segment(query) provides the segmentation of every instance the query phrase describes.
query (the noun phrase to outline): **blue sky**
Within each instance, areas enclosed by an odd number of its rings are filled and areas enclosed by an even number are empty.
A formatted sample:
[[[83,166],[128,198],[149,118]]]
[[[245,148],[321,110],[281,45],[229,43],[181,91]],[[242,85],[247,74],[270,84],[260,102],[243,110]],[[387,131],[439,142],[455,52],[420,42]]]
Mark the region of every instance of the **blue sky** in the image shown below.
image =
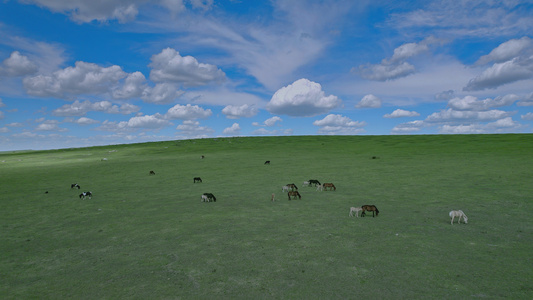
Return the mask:
[[[302,1],[130,0],[87,1],[83,0],[8,0],[0,2],[0,150],[45,149],[209,137],[303,135],[465,134],[476,133],[533,133],[533,1],[378,1]]]

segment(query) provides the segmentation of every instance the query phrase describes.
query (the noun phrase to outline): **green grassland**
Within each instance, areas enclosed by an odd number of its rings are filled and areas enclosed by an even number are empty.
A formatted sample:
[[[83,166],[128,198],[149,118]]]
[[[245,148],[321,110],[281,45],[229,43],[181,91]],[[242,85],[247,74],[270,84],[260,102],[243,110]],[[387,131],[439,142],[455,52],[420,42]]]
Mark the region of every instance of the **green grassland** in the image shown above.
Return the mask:
[[[10,299],[329,299],[333,298],[416,299],[488,298],[533,299],[533,135],[368,136],[309,136],[200,139],[47,151],[11,152],[0,153],[0,299]],[[379,217],[350,218],[349,207],[374,203],[380,210]],[[318,192],[312,187],[302,187],[302,182],[311,179],[334,183],[338,190]],[[469,224],[450,225],[448,211],[461,208],[469,218]],[[280,188],[289,182],[297,185],[303,199],[290,201]],[[217,198],[217,202],[200,202],[203,192],[212,192]],[[78,196],[81,191],[93,191],[92,199],[81,200]],[[72,182],[80,184],[81,190],[69,188]],[[193,177],[202,177],[203,183],[193,183]],[[270,202],[272,192],[276,201]]]

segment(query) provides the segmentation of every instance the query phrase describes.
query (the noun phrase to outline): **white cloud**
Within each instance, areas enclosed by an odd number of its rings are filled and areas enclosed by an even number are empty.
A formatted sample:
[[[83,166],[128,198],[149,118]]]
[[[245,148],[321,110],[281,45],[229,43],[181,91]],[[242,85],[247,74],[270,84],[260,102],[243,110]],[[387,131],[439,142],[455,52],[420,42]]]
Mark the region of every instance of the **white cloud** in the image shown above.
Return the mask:
[[[152,87],[147,87],[143,90],[141,99],[148,103],[165,104],[171,103],[185,93],[178,89],[175,84],[169,83],[159,83]]]
[[[193,105],[188,104],[184,106],[178,104],[168,110],[166,114],[166,118],[171,119],[189,120],[202,119],[206,119],[212,115],[212,111],[209,109],[204,109],[196,105],[192,106]]]
[[[223,130],[223,134],[228,135],[239,135],[241,129],[239,124],[237,123],[233,123],[231,127],[226,128]]]
[[[293,130],[292,129],[274,130],[268,130],[264,128],[260,128],[255,130],[250,134],[255,135],[271,135],[275,136],[284,135],[291,135],[293,134]]]
[[[71,104],[66,104],[59,108],[52,111],[52,114],[56,116],[83,116],[92,111],[103,112],[107,113],[120,114],[130,114],[139,111],[140,107],[127,103],[120,106],[111,104],[113,103],[106,101],[92,102],[88,100],[81,102],[77,100]]]
[[[507,61],[512,59],[518,56],[525,50],[529,48],[533,47],[533,40],[526,36],[519,39],[512,39],[499,45],[498,47],[494,49],[487,55],[482,56],[475,64],[480,65],[486,64],[492,62],[498,63]]]
[[[380,98],[371,94],[367,94],[369,95],[365,95],[361,100],[355,107],[358,108],[380,108],[382,104],[382,102]]]
[[[240,106],[229,105],[223,108],[222,113],[226,115],[227,118],[232,119],[236,119],[244,117],[248,117],[247,118],[255,116],[258,113],[258,109],[254,107],[247,104],[244,104]]]
[[[58,125],[58,122],[54,120],[47,120],[40,124],[34,129],[37,131],[66,131],[68,130],[64,128],[60,128]]]
[[[210,136],[210,135],[214,133],[214,130],[208,127],[204,126],[200,126],[200,122],[191,120],[186,120],[180,125],[178,125],[176,129],[181,132],[184,137],[189,138],[205,138]]]
[[[157,113],[153,115],[146,115],[133,117],[127,122],[127,126],[131,128],[155,129],[157,129],[171,125],[169,121],[165,119],[163,115]]]
[[[526,113],[525,115],[521,115],[521,118],[522,120],[533,121],[533,113],[531,112]]]
[[[0,67],[0,76],[4,76],[15,77],[28,75],[33,74],[38,71],[38,66],[33,62],[29,60],[27,56],[21,55],[19,51],[15,51],[11,53],[10,58],[5,59]]]
[[[362,128],[367,124],[364,122],[354,121],[347,117],[341,115],[329,114],[323,119],[314,121],[313,125],[321,127],[319,130],[319,133],[324,134],[357,134],[365,131]]]
[[[264,121],[264,124],[269,127],[274,126],[276,122],[282,122],[282,119],[280,117],[276,116],[273,117],[268,119]]]
[[[493,99],[489,98],[483,100],[479,100],[473,96],[466,96],[463,98],[454,98],[449,101],[448,104],[449,107],[455,110],[468,110],[481,111],[488,110],[492,108],[497,107],[510,106],[516,101],[520,99],[520,97],[513,94],[509,94],[502,97],[500,96]]]
[[[226,77],[224,72],[213,65],[200,63],[192,56],[188,56],[182,57],[175,49],[169,48],[165,48],[162,52],[151,57],[152,62],[148,65],[153,69],[150,72],[150,79],[156,82],[172,82],[182,84],[185,86],[200,86],[212,83],[220,83],[225,81]]]
[[[419,43],[407,43],[395,48],[393,56],[389,59],[383,59],[380,64],[369,64],[361,65],[357,68],[352,68],[352,73],[356,73],[365,79],[379,81],[384,81],[404,77],[415,72],[415,67],[406,61],[408,59],[428,51],[430,45],[439,41],[433,37],[429,37]]]
[[[417,121],[413,121],[396,125],[392,130],[391,134],[403,134],[412,132],[416,132],[421,130],[421,128],[425,126],[424,122],[420,120],[415,120]]]
[[[477,123],[473,124],[465,125],[447,125],[449,124],[443,125],[440,129],[440,133],[453,134],[479,134],[496,132],[500,133],[511,132],[523,126],[518,123],[513,121],[511,117],[507,117],[490,123],[484,124]]]
[[[115,88],[112,92],[113,99],[127,99],[139,97],[141,96],[143,91],[146,87],[146,78],[142,73],[137,71],[128,75],[124,81],[124,84],[120,87]]]
[[[533,92],[525,96],[525,98],[521,100],[516,104],[519,106],[533,106]]]
[[[102,67],[95,64],[79,61],[75,63],[75,67],[68,67],[62,70],[58,70],[50,75],[40,75],[24,78],[23,82],[28,94],[36,96],[45,97],[70,98],[73,96],[83,94],[100,94],[108,92],[117,84],[119,80],[128,75],[118,66]]]
[[[489,89],[493,89],[502,85],[521,80],[533,78],[533,57],[521,58],[517,58],[501,63],[496,63],[491,67],[482,72],[481,74],[470,80],[463,90],[468,91],[475,91]]]
[[[396,109],[393,113],[384,115],[384,118],[395,118],[410,117],[414,117],[419,116],[421,115],[417,112],[413,111],[409,111],[401,109]]]
[[[425,122],[432,123],[455,122],[463,122],[467,121],[471,122],[488,121],[493,121],[508,117],[514,113],[499,110],[479,111],[458,111],[450,108],[445,110],[431,114],[426,118]]]
[[[267,104],[266,109],[272,113],[293,116],[313,116],[325,113],[338,106],[341,104],[341,100],[333,95],[326,96],[320,84],[310,81],[307,79],[300,79],[289,85],[278,90],[272,97],[269,103]]]
[[[99,123],[99,121],[85,117],[82,117],[75,121],[75,123],[82,125],[87,125]]]

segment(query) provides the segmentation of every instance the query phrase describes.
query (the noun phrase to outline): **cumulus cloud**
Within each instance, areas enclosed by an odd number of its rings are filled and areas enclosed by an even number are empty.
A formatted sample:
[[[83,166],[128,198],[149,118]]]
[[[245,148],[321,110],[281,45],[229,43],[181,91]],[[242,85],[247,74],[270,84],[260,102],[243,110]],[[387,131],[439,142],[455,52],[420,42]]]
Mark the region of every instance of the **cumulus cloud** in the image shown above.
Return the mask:
[[[526,115],[521,115],[521,118],[522,120],[533,121],[533,113],[529,112],[529,113],[524,114]]]
[[[512,39],[499,45],[499,46],[494,49],[487,55],[482,56],[474,65],[481,65],[493,62],[499,63],[507,61],[512,59],[518,56],[522,53],[529,48],[533,47],[533,40],[527,36],[520,39]]]
[[[361,100],[355,107],[358,108],[380,108],[382,103],[381,99],[378,97],[371,94],[367,94],[369,95],[365,95]]]
[[[521,100],[516,104],[519,106],[533,106],[533,92],[523,97],[525,98]]]
[[[239,106],[229,105],[223,108],[222,113],[226,115],[227,118],[232,119],[236,119],[244,117],[251,117],[255,116],[258,112],[258,109],[254,107],[247,104],[244,104]]]
[[[208,127],[204,126],[200,126],[200,122],[191,120],[186,120],[180,125],[178,125],[176,129],[181,132],[184,137],[191,138],[204,138],[214,133],[214,130]]]
[[[26,77],[23,81],[24,86],[29,95],[44,97],[71,98],[73,96],[83,94],[99,94],[108,92],[123,78],[128,75],[119,66],[114,65],[109,67],[102,67],[95,64],[78,61],[74,67],[68,67],[62,70],[59,70],[49,75],[44,75],[40,74],[32,77]]]
[[[159,83],[152,87],[146,87],[143,89],[141,98],[147,103],[164,104],[168,104],[173,102],[177,98],[178,98],[185,93],[178,89],[176,85],[171,83]]]
[[[264,121],[264,124],[269,127],[274,126],[276,122],[282,122],[282,119],[280,117],[276,116],[273,117],[268,119]]]
[[[506,118],[502,119],[490,123],[484,124],[478,124],[480,123],[466,125],[460,124],[462,125],[443,125],[440,129],[440,133],[451,134],[479,134],[495,132],[502,133],[511,131],[518,128],[522,127],[518,122],[513,121],[511,117]]]
[[[223,130],[223,134],[228,135],[233,135],[233,136],[241,134],[240,133],[240,129],[241,131],[240,125],[237,123],[233,123],[231,127],[226,128]]]
[[[338,106],[341,104],[341,100],[337,97],[333,95],[326,96],[320,84],[306,79],[299,79],[293,83],[276,91],[265,108],[272,113],[293,116],[313,116],[325,113]]]
[[[156,129],[157,129],[171,125],[171,123],[167,120],[166,120],[164,116],[158,113],[152,115],[146,115],[133,117],[127,122],[127,126],[131,128]]]
[[[509,94],[504,96],[499,96],[493,99],[489,98],[483,100],[479,100],[473,96],[466,96],[463,98],[453,98],[448,102],[448,106],[453,109],[462,111],[467,110],[481,111],[488,110],[492,108],[497,107],[510,106],[516,101],[520,99],[520,97],[513,94]]]
[[[432,114],[427,117],[425,121],[430,123],[455,122],[461,122],[468,121],[472,122],[477,121],[493,121],[501,119],[510,116],[515,113],[498,110],[480,111],[459,111],[449,108]]]
[[[421,130],[421,128],[425,126],[424,122],[421,120],[415,120],[417,121],[412,121],[396,125],[392,130],[391,133],[394,134],[403,134],[412,132],[416,132]]]
[[[447,101],[453,98],[454,96],[454,91],[452,90],[448,90],[439,93],[434,96],[435,100],[446,101]]]
[[[153,69],[150,72],[150,79],[156,82],[172,82],[185,85],[183,86],[200,86],[212,83],[220,83],[225,81],[226,77],[224,72],[213,65],[198,62],[194,57],[190,56],[182,57],[175,49],[169,48],[165,48],[162,52],[151,57],[152,62],[148,65]]]
[[[77,100],[71,104],[66,104],[59,108],[52,111],[52,115],[65,117],[74,116],[83,116],[92,111],[102,112],[116,114],[130,114],[139,111],[141,107],[127,103],[120,106],[112,104],[111,102],[107,101],[92,102],[88,100],[81,102]]]
[[[468,91],[476,91],[496,88],[502,85],[522,80],[533,78],[533,42],[529,37],[525,37],[518,40],[514,39],[501,44],[487,55],[480,58],[476,64],[484,64],[494,62],[494,64],[486,69],[480,74],[470,80],[463,90]]]
[[[206,119],[212,115],[212,111],[209,109],[204,109],[196,105],[188,104],[184,106],[178,104],[168,110],[166,114],[166,118],[169,119],[191,120],[200,119]]]
[[[75,123],[82,125],[87,125],[99,123],[99,121],[85,117],[82,117],[75,121]]]
[[[363,78],[370,80],[383,81],[395,79],[407,76],[415,72],[415,67],[406,61],[410,58],[421,54],[428,51],[430,45],[440,41],[432,37],[429,37],[419,43],[407,43],[400,46],[395,49],[391,59],[383,59],[380,64],[367,64],[361,65],[357,68],[352,68],[352,73],[357,73]]]
[[[137,71],[128,75],[124,81],[123,85],[116,88],[112,91],[112,95],[114,99],[127,99],[139,97],[142,95],[143,91],[146,87],[146,78],[142,73]]]
[[[396,109],[395,111],[390,114],[388,114],[384,115],[384,118],[395,118],[410,117],[414,117],[419,116],[421,115],[417,112],[413,111],[409,111],[401,109]]]
[[[313,125],[321,127],[319,130],[319,133],[324,134],[336,134],[340,135],[345,134],[357,134],[365,131],[363,128],[366,124],[365,122],[354,121],[347,117],[341,115],[329,114],[323,119],[314,121]]]
[[[122,0],[91,1],[79,0],[60,1],[52,0],[26,0],[25,3],[30,4],[35,4],[41,7],[46,7],[51,11],[65,14],[69,16],[72,21],[79,23],[86,23],[94,21],[105,22],[112,20],[116,20],[121,23],[125,23],[135,19],[143,5],[149,1],[143,0],[130,0],[126,1]],[[174,15],[186,9],[185,0],[159,0],[152,2],[167,10]],[[208,10],[213,4],[213,0],[190,0],[190,5],[194,8]]]
[[[54,120],[45,120],[34,129],[37,131],[66,131],[68,130],[64,128],[60,128],[58,125],[59,122]]]
[[[19,51],[15,51],[11,53],[10,58],[5,59],[0,67],[0,76],[12,77],[16,77],[29,75],[33,74],[38,71],[38,66],[33,62],[29,60],[27,56],[21,55]]]

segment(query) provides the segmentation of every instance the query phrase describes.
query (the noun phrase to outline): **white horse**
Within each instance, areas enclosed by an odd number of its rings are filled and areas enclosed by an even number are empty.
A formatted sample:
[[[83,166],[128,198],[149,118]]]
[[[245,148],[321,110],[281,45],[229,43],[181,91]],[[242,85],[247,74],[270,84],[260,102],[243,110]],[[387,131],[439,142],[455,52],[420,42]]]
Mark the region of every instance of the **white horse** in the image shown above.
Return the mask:
[[[303,186],[309,186],[310,185],[309,181],[304,181],[303,184]]]
[[[449,215],[451,218],[451,225],[453,225],[454,218],[457,217],[458,217],[458,224],[460,224],[461,216],[463,219],[465,224],[467,224],[468,220],[468,218],[462,210],[454,210],[450,211]]]
[[[324,185],[321,184],[317,185],[317,189],[315,190],[319,191],[323,191],[323,186]]]
[[[352,217],[353,217],[353,213],[355,212],[355,216],[358,217],[359,217],[359,211],[362,211],[362,208],[360,207],[351,207],[350,210],[349,216]]]
[[[201,198],[202,198],[202,202],[210,202],[207,196],[206,195],[202,195]]]
[[[286,185],[282,187],[282,192],[288,192],[289,190],[289,186]]]

